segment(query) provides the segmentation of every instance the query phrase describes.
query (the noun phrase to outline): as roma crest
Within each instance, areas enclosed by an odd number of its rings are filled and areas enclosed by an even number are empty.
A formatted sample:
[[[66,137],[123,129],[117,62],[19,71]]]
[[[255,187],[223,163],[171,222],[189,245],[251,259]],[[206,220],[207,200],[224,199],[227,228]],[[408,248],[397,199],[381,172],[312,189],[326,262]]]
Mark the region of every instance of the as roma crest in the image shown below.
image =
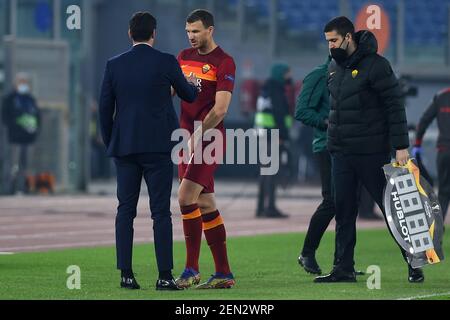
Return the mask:
[[[202,70],[203,74],[205,74],[211,70],[211,66],[208,64],[206,64],[202,66]]]

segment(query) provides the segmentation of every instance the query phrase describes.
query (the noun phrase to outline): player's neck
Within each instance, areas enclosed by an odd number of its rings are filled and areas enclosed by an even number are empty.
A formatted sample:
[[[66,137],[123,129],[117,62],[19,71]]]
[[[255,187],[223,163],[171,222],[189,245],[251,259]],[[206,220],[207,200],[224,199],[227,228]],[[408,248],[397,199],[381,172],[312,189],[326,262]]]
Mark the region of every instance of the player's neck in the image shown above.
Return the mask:
[[[211,42],[207,44],[204,48],[200,48],[198,49],[198,53],[201,55],[206,55],[208,54],[217,48],[218,46],[213,39]]]

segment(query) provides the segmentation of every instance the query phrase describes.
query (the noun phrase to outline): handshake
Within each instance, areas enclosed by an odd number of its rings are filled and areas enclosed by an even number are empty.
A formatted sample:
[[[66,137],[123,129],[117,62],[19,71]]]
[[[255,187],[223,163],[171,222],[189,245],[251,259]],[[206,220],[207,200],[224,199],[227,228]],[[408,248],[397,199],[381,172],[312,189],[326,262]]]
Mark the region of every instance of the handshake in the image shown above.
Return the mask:
[[[196,86],[197,86],[197,82],[198,78],[196,76],[192,71],[189,75],[190,76],[185,76],[186,80],[190,83]]]
[[[195,86],[197,89],[198,91],[198,79],[194,73],[192,72],[187,76],[185,75],[187,82]],[[173,97],[176,93],[173,87],[171,87],[171,94]]]

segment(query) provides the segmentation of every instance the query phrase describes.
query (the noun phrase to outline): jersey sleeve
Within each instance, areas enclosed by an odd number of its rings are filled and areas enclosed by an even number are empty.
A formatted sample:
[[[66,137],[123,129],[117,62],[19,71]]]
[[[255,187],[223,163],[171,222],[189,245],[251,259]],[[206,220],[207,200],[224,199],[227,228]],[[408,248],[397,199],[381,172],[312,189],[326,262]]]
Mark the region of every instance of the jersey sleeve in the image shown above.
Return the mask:
[[[184,50],[182,50],[182,52],[181,50],[176,58],[178,62],[180,65],[181,66],[184,54]]]
[[[236,67],[234,62],[232,58],[228,56],[219,66],[217,72],[217,83],[216,92],[219,91],[226,91],[233,92],[234,85],[235,81],[235,75]]]

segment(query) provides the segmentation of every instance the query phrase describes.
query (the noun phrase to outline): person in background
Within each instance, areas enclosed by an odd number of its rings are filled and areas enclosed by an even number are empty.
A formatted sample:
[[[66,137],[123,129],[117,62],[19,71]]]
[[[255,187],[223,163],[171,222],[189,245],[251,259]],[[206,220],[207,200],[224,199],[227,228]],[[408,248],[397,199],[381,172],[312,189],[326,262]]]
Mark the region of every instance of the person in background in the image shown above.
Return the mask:
[[[436,119],[439,132],[437,143],[437,162],[438,184],[438,196],[442,211],[444,222],[447,213],[450,199],[450,88],[446,88],[438,92],[433,98],[430,104],[423,114],[417,126],[415,144],[412,150],[413,157],[419,157],[422,153],[422,140],[429,125]]]
[[[295,118],[306,125],[314,128],[314,135],[312,148],[319,164],[323,200],[312,216],[310,222],[303,246],[298,260],[299,264],[308,272],[314,274],[321,274],[322,272],[316,260],[315,255],[320,243],[322,237],[330,222],[335,217],[335,209],[333,195],[331,175],[331,158],[326,145],[327,139],[328,115],[330,110],[329,101],[329,94],[327,86],[327,82],[328,66],[331,60],[330,56],[324,64],[317,67],[308,74],[303,81],[302,91],[298,98],[296,107]]]
[[[31,87],[30,78],[27,73],[21,72],[16,75],[14,90],[4,98],[2,106],[2,120],[7,129],[7,135],[10,146],[11,162],[9,187],[11,195],[17,192],[26,192],[31,191],[30,186],[27,182],[27,177],[31,177],[28,172],[29,168],[29,159],[33,151],[33,146],[39,134],[41,121],[40,110],[31,92]]]
[[[257,102],[257,111],[255,115],[255,125],[259,138],[269,130],[275,129],[279,130],[279,139],[280,151],[289,143],[289,130],[291,126],[291,117],[289,113],[289,106],[286,94],[286,84],[292,82],[292,78],[291,71],[288,65],[280,63],[272,65],[270,77],[264,84]],[[267,218],[285,218],[289,216],[276,208],[276,199],[277,175],[260,175],[259,182],[258,198],[257,202],[256,217]],[[268,146],[272,145],[268,138]],[[257,130],[259,129],[268,129],[266,130]],[[267,153],[271,153],[270,149]]]

